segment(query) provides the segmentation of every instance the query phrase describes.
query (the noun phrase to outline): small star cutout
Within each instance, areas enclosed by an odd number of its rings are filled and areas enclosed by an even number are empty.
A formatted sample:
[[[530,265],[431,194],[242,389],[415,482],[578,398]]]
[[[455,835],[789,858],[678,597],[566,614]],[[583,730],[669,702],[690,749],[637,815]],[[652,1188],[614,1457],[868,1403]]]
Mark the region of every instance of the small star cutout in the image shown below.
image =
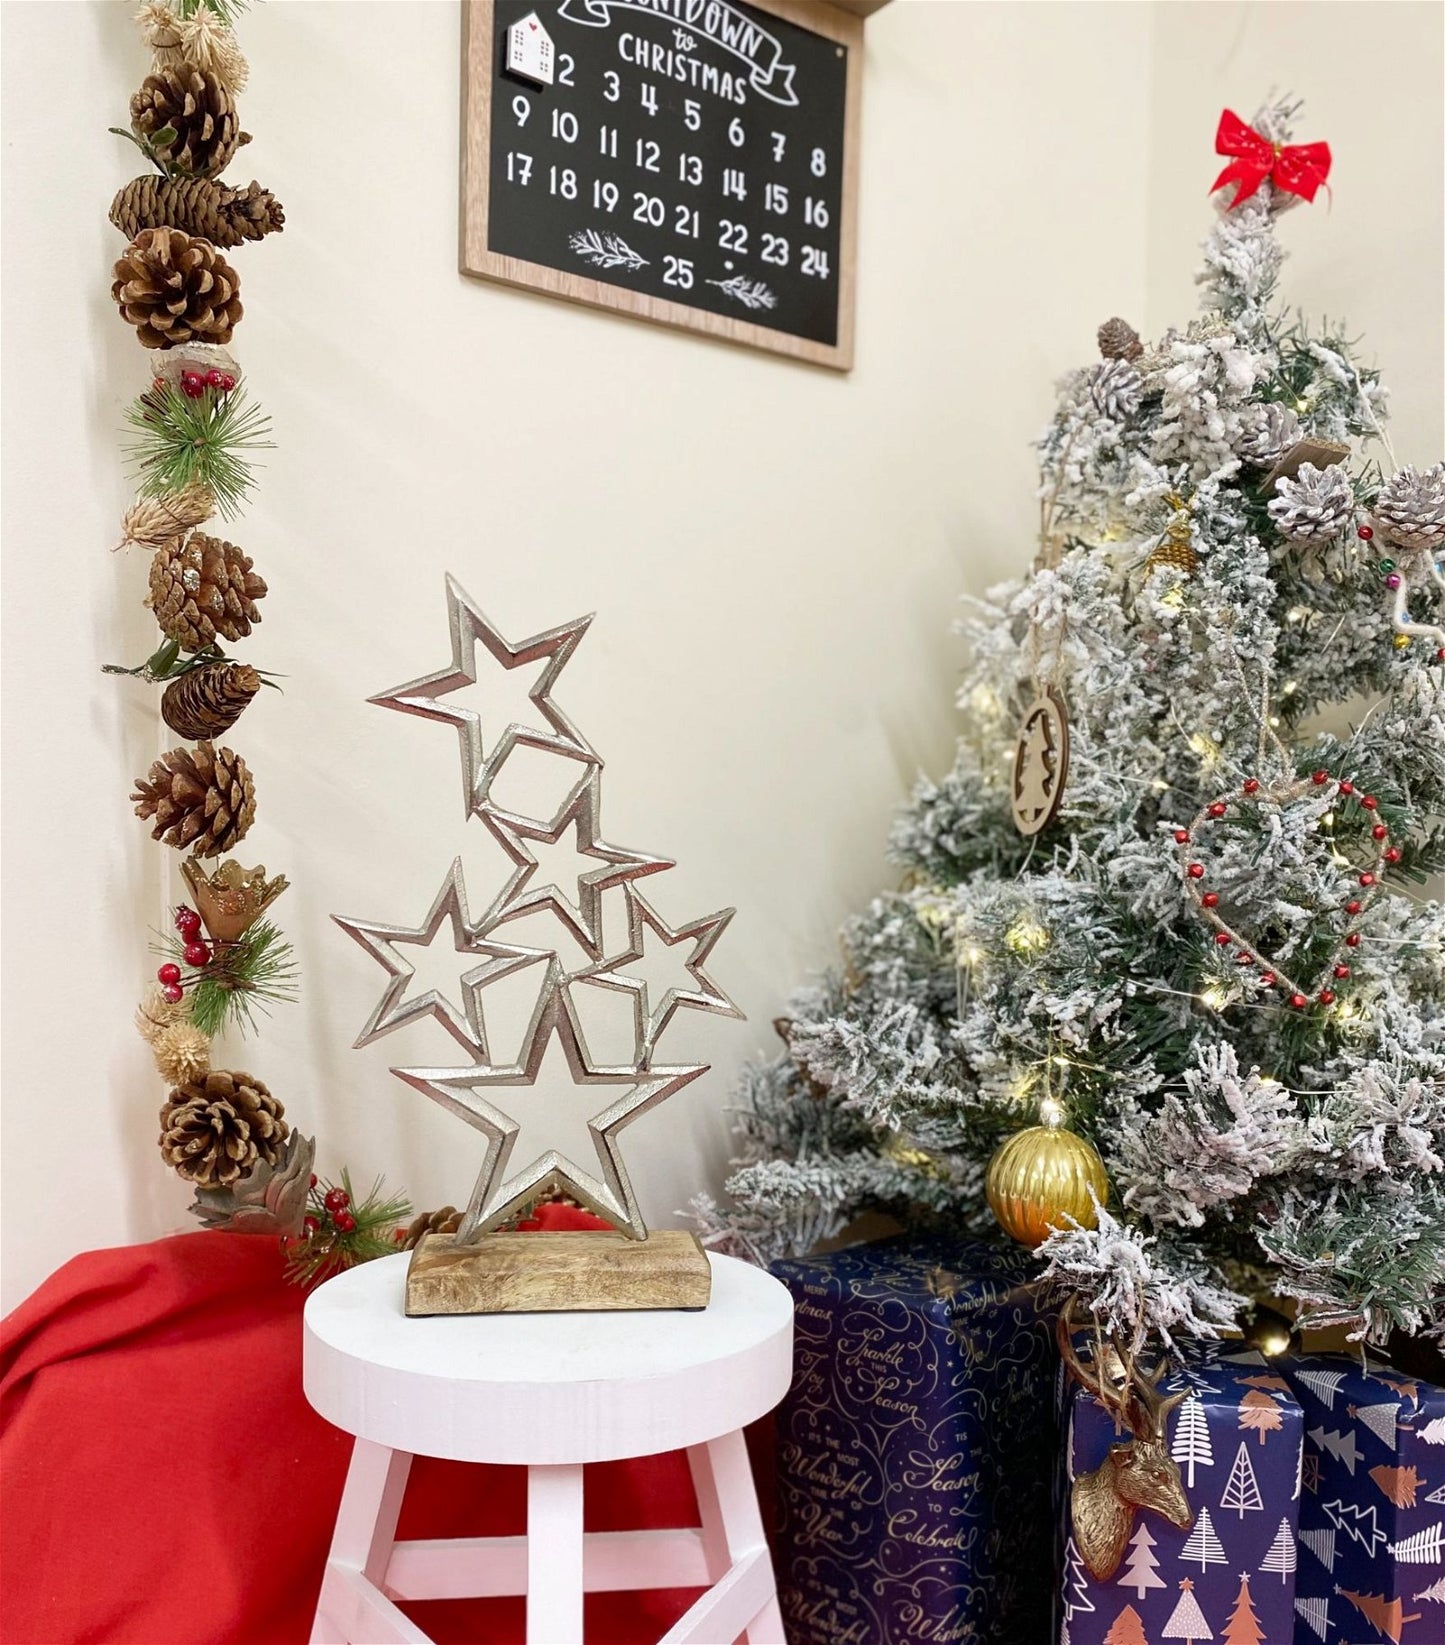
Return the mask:
[[[715,984],[702,967],[736,912],[731,908],[671,929],[631,883],[626,888],[628,908],[628,942],[623,954],[603,959],[568,979],[633,993],[636,1028],[637,1065],[644,1069],[650,1066],[656,1042],[681,1006],[734,1017],[743,1015],[731,999]],[[697,986],[693,989],[669,987],[655,1007],[651,1003],[648,984],[643,978],[622,974],[626,966],[642,959],[645,952],[644,928],[650,928],[668,947],[689,941],[695,945],[685,967]]]
[[[549,908],[560,918],[593,961],[602,958],[601,897],[604,890],[674,866],[672,859],[648,855],[610,844],[600,839],[600,792],[601,764],[590,769],[549,825],[519,818],[486,805],[480,809],[481,819],[515,865],[514,873],[481,922],[488,933],[500,924]],[[530,884],[540,864],[524,842],[529,839],[555,844],[570,826],[575,826],[578,855],[599,859],[601,867],[578,876],[574,898],[554,884]]]
[[[484,1061],[489,1056],[478,995],[488,984],[540,960],[552,960],[550,951],[497,943],[480,935],[470,922],[461,859],[454,861],[426,916],[415,929],[337,916],[332,918],[386,969],[391,979],[354,1044],[358,1048],[427,1016],[432,1016],[466,1049]],[[398,950],[398,945],[430,946],[444,922],[450,921],[456,953],[481,957],[482,962],[459,974],[460,1007],[434,988],[410,999],[404,997],[416,970]]]
[[[469,815],[489,803],[491,787],[508,755],[517,745],[553,752],[593,765],[600,763],[594,750],[551,698],[554,685],[592,621],[591,614],[512,645],[506,640],[450,574],[446,586],[452,654],[451,666],[372,697],[374,703],[455,726],[461,751],[465,809]],[[476,650],[478,641],[504,669],[512,669],[547,658],[547,665],[528,694],[549,729],[545,731],[513,722],[507,726],[488,752],[484,751],[480,718],[474,710],[448,705],[441,699],[478,681]]]

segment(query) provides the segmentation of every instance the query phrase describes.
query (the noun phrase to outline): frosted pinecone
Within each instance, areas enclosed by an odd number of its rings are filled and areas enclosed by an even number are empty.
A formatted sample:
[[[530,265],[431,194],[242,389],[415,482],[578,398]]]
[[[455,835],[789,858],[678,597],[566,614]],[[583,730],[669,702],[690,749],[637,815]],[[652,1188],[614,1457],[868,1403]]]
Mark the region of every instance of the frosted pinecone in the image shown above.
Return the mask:
[[[1334,540],[1342,534],[1355,512],[1355,500],[1347,472],[1338,464],[1331,464],[1322,470],[1305,461],[1300,467],[1296,479],[1284,477],[1276,482],[1276,497],[1268,503],[1268,512],[1280,535],[1291,541],[1306,544],[1323,544]]]
[[[1445,463],[1438,463],[1420,473],[1408,464],[1394,474],[1382,490],[1373,510],[1374,518],[1394,543],[1404,548],[1431,551],[1445,547]]]
[[[1138,409],[1142,396],[1142,380],[1139,372],[1129,360],[1118,358],[1108,360],[1095,368],[1091,384],[1091,397],[1100,413],[1116,421],[1127,421]]]
[[[1300,422],[1294,410],[1278,401],[1255,406],[1251,417],[1245,420],[1242,430],[1235,443],[1235,453],[1245,462],[1260,468],[1271,468],[1300,439]]]

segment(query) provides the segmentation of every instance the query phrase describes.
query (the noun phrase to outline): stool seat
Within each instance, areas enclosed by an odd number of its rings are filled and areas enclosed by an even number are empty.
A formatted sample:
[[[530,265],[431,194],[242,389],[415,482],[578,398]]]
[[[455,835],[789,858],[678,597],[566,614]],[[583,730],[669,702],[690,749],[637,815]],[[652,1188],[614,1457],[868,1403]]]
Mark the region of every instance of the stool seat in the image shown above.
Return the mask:
[[[792,1379],[792,1304],[788,1291],[769,1275],[743,1262],[712,1254],[712,1298],[706,1310],[406,1317],[403,1310],[408,1255],[400,1254],[354,1267],[317,1288],[305,1307],[304,1389],[311,1404],[334,1425],[389,1448],[459,1460],[509,1464],[586,1463],[681,1449],[747,1425],[780,1402]]]
[[[314,1645],[427,1645],[427,1636],[396,1601],[526,1594],[528,1645],[583,1645],[583,1595],[587,1591],[700,1587],[706,1589],[659,1645],[784,1645],[774,1579],[741,1429],[776,1406],[791,1382],[793,1304],[786,1287],[751,1265],[710,1253],[712,1301],[697,1312],[599,1312],[408,1318],[404,1312],[407,1254],[370,1261],[330,1280],[311,1295],[305,1307],[303,1377],[306,1396],[322,1416],[357,1437],[311,1636]],[[395,1531],[411,1462],[413,1454],[529,1467],[527,1536],[396,1542]],[[584,1464],[686,1449],[700,1510],[698,1528],[584,1533]]]

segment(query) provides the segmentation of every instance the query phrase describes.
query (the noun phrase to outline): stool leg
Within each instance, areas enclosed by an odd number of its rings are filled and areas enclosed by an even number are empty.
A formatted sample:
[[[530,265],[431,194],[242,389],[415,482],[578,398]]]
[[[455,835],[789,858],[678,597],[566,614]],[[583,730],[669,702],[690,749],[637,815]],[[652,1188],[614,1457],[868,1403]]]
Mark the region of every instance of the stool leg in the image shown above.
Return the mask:
[[[581,1465],[530,1466],[528,1474],[526,1645],[583,1645],[583,1469]]]
[[[766,1540],[743,1432],[735,1431],[687,1451],[699,1505],[705,1553],[710,1578],[715,1584],[735,1562],[754,1550],[762,1550],[764,1560],[769,1559]],[[786,1645],[775,1587],[765,1605],[758,1611],[744,1634],[748,1645]]]
[[[332,1570],[358,1573],[379,1590],[383,1586],[395,1538],[395,1530],[412,1459],[409,1453],[393,1451],[359,1437],[356,1441],[339,1509],[311,1638],[311,1645],[351,1645],[340,1633],[333,1615],[338,1609],[349,1615],[350,1602],[337,1593]]]

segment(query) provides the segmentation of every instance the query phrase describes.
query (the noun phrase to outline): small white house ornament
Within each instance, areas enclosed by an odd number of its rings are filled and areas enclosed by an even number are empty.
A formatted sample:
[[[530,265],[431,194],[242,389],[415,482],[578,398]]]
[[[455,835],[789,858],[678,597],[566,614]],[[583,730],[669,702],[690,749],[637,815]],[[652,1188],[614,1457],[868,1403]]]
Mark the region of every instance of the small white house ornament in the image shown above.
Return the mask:
[[[539,85],[551,86],[554,79],[555,53],[552,39],[536,12],[531,12],[508,29],[506,68],[508,72]]]

